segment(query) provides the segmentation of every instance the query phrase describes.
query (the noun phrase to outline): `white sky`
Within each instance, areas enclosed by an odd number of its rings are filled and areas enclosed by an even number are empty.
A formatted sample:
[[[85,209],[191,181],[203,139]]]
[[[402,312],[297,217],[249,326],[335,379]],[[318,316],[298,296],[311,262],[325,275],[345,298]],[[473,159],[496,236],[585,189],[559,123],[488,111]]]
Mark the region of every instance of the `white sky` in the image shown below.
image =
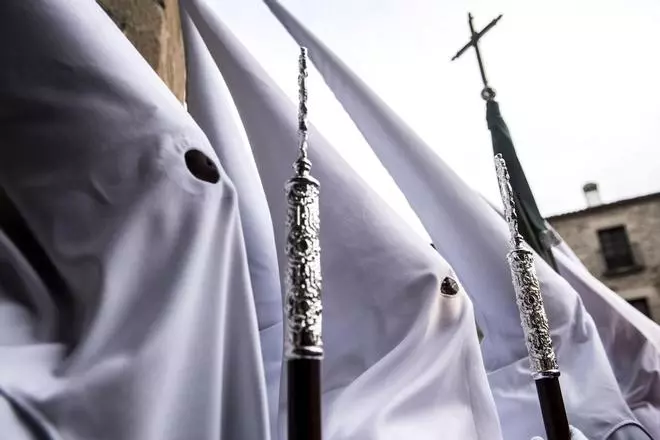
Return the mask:
[[[500,13],[505,15],[480,43],[490,83],[496,88],[503,115],[511,131],[521,161],[544,216],[583,208],[585,204],[581,188],[586,181],[598,182],[604,202],[660,191],[660,2],[653,0],[457,0],[280,0],[283,4],[355,71],[474,188],[499,205],[499,196],[492,158],[492,147],[485,120],[485,104],[479,96],[482,86],[473,50],[451,63],[450,58],[468,41],[467,11],[472,12],[478,30]],[[296,99],[298,47],[260,0],[218,0],[225,21],[290,96]],[[310,77],[310,119],[375,188],[407,218],[416,223],[405,200],[313,68]]]

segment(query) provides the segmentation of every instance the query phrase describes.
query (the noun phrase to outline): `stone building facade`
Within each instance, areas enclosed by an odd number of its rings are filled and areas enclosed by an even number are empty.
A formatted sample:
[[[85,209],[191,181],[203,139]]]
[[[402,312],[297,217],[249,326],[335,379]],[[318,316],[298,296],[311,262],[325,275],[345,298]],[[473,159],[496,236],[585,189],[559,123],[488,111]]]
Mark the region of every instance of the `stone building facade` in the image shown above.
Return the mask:
[[[184,101],[185,89],[185,67],[184,52],[177,0],[97,0],[98,4],[103,8],[159,75],[180,101]]]
[[[549,223],[554,227],[590,271],[605,284],[651,318],[660,323],[660,193],[656,193],[609,203],[601,203],[597,191],[597,185],[587,184],[584,189],[589,206],[585,209],[548,218]]]

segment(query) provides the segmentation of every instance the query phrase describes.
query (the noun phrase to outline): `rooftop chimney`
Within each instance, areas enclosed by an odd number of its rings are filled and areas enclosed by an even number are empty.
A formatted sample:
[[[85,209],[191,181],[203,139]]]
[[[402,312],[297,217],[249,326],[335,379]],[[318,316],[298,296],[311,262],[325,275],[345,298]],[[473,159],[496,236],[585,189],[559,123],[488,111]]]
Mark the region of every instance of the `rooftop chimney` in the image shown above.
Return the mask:
[[[583,187],[583,192],[584,192],[588,207],[593,207],[602,204],[599,192],[598,185],[593,182],[587,182]]]

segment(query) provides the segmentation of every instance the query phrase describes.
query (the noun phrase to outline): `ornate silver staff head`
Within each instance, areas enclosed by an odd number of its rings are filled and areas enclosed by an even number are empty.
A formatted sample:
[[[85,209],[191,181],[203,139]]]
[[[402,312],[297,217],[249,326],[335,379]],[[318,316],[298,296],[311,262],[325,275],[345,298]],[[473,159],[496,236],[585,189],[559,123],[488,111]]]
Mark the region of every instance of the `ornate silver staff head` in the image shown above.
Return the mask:
[[[511,235],[510,242],[512,249],[507,255],[510,267],[524,334],[534,379],[559,376],[560,372],[552,344],[548,321],[545,311],[539,283],[534,266],[534,256],[532,252],[524,247],[524,241],[518,229],[518,222],[514,207],[515,203],[506,165],[501,153],[494,157],[501,197],[504,205],[506,219]]]
[[[284,304],[286,323],[285,359],[316,358],[323,358],[323,347],[321,335],[322,325],[322,304],[321,299],[322,281],[320,264],[319,215],[319,182],[310,175],[312,162],[308,159],[307,94],[306,84],[307,70],[307,49],[302,47],[299,59],[299,110],[298,117],[299,155],[293,165],[295,172],[293,177],[286,183],[287,205],[287,228],[286,251],[288,262],[286,277],[286,290]]]

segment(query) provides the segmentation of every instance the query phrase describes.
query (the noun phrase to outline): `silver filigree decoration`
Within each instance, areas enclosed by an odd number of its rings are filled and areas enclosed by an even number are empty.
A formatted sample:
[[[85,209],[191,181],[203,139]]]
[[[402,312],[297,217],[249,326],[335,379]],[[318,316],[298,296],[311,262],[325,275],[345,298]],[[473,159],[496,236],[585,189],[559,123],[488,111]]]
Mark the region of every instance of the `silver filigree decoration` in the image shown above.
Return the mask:
[[[532,252],[524,247],[524,240],[518,229],[518,222],[514,207],[515,203],[507,169],[503,156],[499,154],[494,157],[501,197],[504,205],[505,215],[511,235],[510,242],[512,249],[507,255],[511,270],[513,283],[516,294],[516,301],[520,312],[521,322],[529,355],[533,378],[554,377],[559,376],[559,368],[553,348],[548,321],[545,311],[539,283],[534,264],[534,256]]]
[[[320,263],[319,216],[319,182],[310,175],[311,163],[308,158],[307,98],[306,80],[307,74],[307,62],[306,49],[302,47],[299,59],[299,101],[298,130],[300,142],[299,147],[299,155],[293,166],[295,174],[286,184],[287,201],[287,226],[286,251],[288,262],[286,277],[286,291],[284,304],[287,328],[285,353],[286,359],[314,358],[323,358],[322,329],[322,304],[321,300],[322,282]]]

